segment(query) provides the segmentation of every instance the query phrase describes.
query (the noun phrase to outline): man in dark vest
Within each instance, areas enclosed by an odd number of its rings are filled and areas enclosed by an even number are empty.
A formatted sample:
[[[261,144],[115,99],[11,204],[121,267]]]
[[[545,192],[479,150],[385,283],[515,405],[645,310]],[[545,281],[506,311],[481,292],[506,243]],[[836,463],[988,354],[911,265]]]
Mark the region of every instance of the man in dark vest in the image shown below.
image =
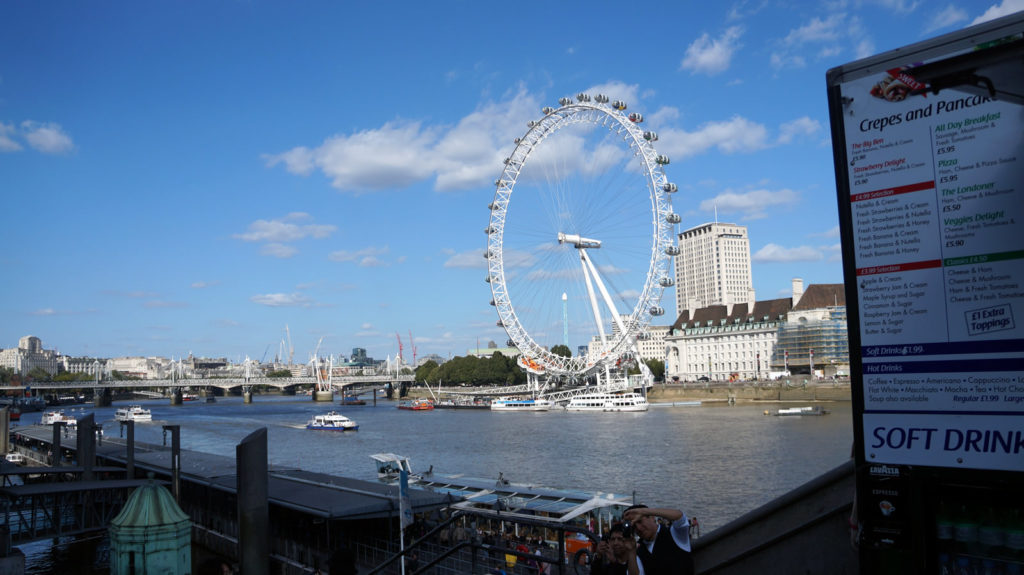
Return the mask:
[[[639,538],[634,556],[629,561],[629,575],[693,575],[695,571],[691,550],[689,532],[689,520],[681,510],[665,508],[649,508],[644,505],[636,505],[627,509],[623,515],[623,519],[630,524]],[[663,525],[659,519],[667,520],[669,525]]]

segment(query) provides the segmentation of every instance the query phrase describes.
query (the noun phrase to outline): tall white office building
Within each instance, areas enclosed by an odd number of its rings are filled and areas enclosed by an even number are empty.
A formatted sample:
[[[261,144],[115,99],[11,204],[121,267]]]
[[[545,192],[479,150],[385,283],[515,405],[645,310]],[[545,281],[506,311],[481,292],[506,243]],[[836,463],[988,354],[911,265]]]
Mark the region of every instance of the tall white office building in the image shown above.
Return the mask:
[[[715,222],[701,225],[681,232],[678,237],[679,255],[675,256],[675,278],[677,317],[687,310],[694,310],[714,305],[730,305],[740,303],[753,303],[755,299],[752,278],[749,240],[746,226]]]

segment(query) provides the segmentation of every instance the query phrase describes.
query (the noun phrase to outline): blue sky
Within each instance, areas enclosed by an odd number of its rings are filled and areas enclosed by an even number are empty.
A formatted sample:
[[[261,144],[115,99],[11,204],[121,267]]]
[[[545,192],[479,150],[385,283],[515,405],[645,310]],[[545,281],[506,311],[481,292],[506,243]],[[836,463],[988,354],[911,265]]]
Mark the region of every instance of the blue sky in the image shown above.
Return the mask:
[[[419,354],[463,355],[469,347],[505,340],[484,282],[487,211],[504,158],[542,108],[581,91],[623,99],[661,136],[657,150],[673,159],[666,172],[681,188],[671,201],[684,229],[715,219],[749,226],[757,299],[786,296],[793,276],[814,284],[842,282],[825,85],[827,68],[1023,9],[1024,0],[930,2],[905,0],[729,3],[487,2],[254,2],[7,2],[0,4],[0,186],[3,202],[0,308],[0,347],[15,347],[20,336],[35,335],[64,354],[109,357],[122,355],[273,357],[289,325],[297,361],[305,361],[322,337],[321,353],[348,355],[355,346],[380,359],[398,353],[397,331],[410,360],[409,332]],[[667,290],[659,323],[672,322],[674,292]]]

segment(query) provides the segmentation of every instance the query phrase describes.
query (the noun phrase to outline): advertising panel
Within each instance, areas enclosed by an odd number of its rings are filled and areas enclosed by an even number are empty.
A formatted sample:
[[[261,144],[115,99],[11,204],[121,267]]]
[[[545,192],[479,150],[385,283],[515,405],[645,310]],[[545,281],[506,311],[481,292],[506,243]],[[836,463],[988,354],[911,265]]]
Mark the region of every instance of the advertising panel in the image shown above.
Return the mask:
[[[1020,54],[1022,24],[1019,16],[1014,24],[990,27],[991,33],[950,39],[920,49],[895,51],[889,59],[830,71],[834,143],[845,248],[847,282],[856,281],[851,330],[856,328],[862,382],[858,414],[862,462],[1024,472],[1024,105],[997,92],[1002,78],[977,65],[966,75],[959,63],[979,54]],[[1022,75],[1019,64],[1010,75]]]

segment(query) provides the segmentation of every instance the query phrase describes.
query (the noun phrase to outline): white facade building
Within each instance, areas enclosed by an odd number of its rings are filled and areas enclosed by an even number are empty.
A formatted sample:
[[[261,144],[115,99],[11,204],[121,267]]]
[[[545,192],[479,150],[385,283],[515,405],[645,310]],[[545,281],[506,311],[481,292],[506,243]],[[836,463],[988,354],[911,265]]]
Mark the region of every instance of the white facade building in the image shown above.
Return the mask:
[[[117,371],[123,374],[144,379],[163,379],[170,378],[173,369],[171,360],[160,357],[120,357],[107,360],[107,369],[112,372]]]
[[[779,326],[783,323],[792,306],[791,297],[757,302],[752,307],[745,303],[730,305],[716,305],[683,312],[666,337],[666,382],[727,381],[750,380],[767,376]]]
[[[818,368],[828,365],[831,371],[825,375],[834,375],[848,369],[847,335],[843,284],[818,284],[809,286],[805,292],[802,279],[794,278],[792,284],[793,297],[756,302],[751,306],[745,303],[729,306],[719,305],[684,311],[673,325],[667,337],[666,381],[718,381],[768,379],[781,370],[807,370],[810,355],[817,349]],[[784,349],[779,349],[780,338],[784,338]]]
[[[0,367],[6,367],[23,376],[27,375],[31,370],[38,367],[54,376],[58,371],[58,365],[57,353],[52,350],[43,350],[40,338],[33,336],[25,336],[20,338],[18,347],[0,351]]]
[[[701,225],[681,232],[678,237],[679,255],[674,257],[677,318],[685,311],[719,305],[729,306],[740,303],[746,303],[752,307],[755,297],[753,289],[749,240],[746,226],[715,222]]]
[[[665,338],[672,326],[660,326],[650,325],[642,336],[637,339],[637,346],[640,358],[644,360],[655,359],[664,362],[666,350],[665,343]],[[605,348],[601,341],[599,336],[593,336],[588,346],[588,353],[593,354],[600,354]],[[619,334],[618,324],[614,323],[612,329],[612,337]],[[630,316],[622,316],[624,322]]]

